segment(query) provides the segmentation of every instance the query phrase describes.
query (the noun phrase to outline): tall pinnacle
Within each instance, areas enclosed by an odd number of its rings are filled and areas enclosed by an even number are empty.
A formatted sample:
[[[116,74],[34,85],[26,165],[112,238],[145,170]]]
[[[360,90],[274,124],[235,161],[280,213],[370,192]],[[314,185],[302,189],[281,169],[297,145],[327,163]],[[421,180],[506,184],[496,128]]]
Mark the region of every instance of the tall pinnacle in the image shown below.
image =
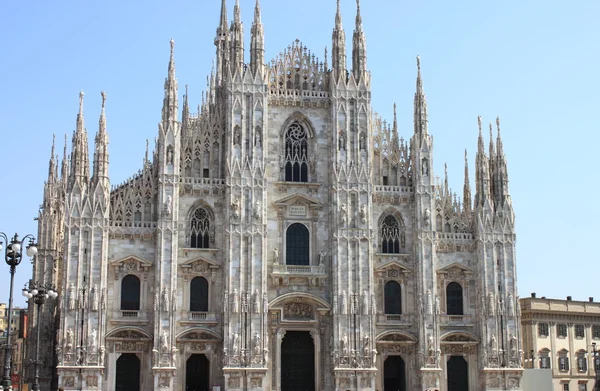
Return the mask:
[[[463,210],[470,213],[471,207],[471,192],[469,176],[468,160],[467,151],[465,148],[465,164],[464,175],[463,198]]]
[[[423,83],[421,73],[421,65],[420,58],[421,57],[417,56],[417,71],[418,69],[416,84],[416,90],[414,100],[414,130],[415,134],[420,136],[422,140],[428,133],[428,124],[427,103],[425,95],[423,88]]]
[[[367,67],[366,39],[363,31],[362,22],[362,17],[360,11],[360,0],[357,0],[357,8],[356,23],[353,38],[353,70],[354,76],[358,81],[366,75]]]
[[[79,95],[79,111],[77,116],[76,129],[73,136],[72,143],[71,170],[71,184],[77,181],[79,181],[82,187],[86,185],[89,179],[89,151],[88,147],[87,130],[85,129],[83,109],[84,94],[82,90]]]
[[[221,30],[221,32],[226,31],[227,31],[228,27],[227,13],[226,0],[222,0],[221,10],[220,17],[220,22],[219,26],[218,31]]]
[[[263,26],[261,20],[261,10],[259,0],[256,0],[255,10],[254,15],[254,19],[251,30],[251,59],[250,63],[252,73],[255,74],[258,70],[262,71],[264,64],[264,31]]]
[[[94,165],[93,168],[93,181],[96,185],[101,179],[106,180],[108,179],[108,135],[106,129],[105,107],[106,99],[106,94],[103,90],[101,93],[102,101],[101,115],[99,121],[99,129],[95,139]],[[104,183],[108,186],[107,182]]]
[[[341,76],[346,76],[346,50],[345,33],[343,29],[340,2],[340,0],[337,0],[337,9],[335,19],[335,26],[332,35],[332,68],[336,81]]]
[[[53,139],[52,143],[51,152],[49,163],[48,176],[48,183],[52,182],[56,179],[55,174],[56,176],[56,168],[55,147],[55,134],[53,134]]]
[[[162,114],[163,125],[165,130],[169,121],[174,122],[178,120],[178,84],[175,75],[174,47],[175,43],[172,38],[170,41],[170,58],[168,68],[168,75],[165,80],[164,89],[164,96]]]
[[[243,71],[244,63],[244,41],[243,26],[241,20],[241,12],[239,0],[236,0],[234,8],[234,20],[231,26],[231,73],[234,75]]]

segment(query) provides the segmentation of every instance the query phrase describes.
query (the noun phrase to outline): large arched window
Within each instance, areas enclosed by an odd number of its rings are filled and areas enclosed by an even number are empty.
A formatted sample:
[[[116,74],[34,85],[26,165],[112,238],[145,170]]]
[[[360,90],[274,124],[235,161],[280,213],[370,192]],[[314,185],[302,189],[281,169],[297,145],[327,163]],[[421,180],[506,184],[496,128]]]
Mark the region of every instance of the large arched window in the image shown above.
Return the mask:
[[[295,223],[288,228],[286,234],[286,265],[310,265],[309,248],[309,231],[303,224]]]
[[[191,238],[190,239],[190,248],[209,248],[209,237],[210,223],[209,216],[207,212],[204,208],[197,208],[192,215],[190,223]]]
[[[208,283],[206,279],[202,277],[196,277],[191,281],[190,288],[190,311],[195,312],[208,312]]]
[[[308,182],[308,136],[306,131],[303,126],[296,122],[293,122],[286,132],[285,137],[285,181],[296,182]]]
[[[121,285],[121,310],[130,311],[140,311],[140,281],[138,277],[134,275],[128,275],[123,278]]]
[[[397,219],[391,215],[387,215],[384,220],[381,227],[381,238],[382,242],[381,247],[381,253],[390,253],[395,254],[400,253],[401,241],[403,242],[403,236],[404,234]]]
[[[462,288],[460,284],[456,282],[452,282],[447,285],[446,291],[446,295],[447,305],[446,311],[448,315],[463,315],[463,292]]]
[[[402,314],[402,310],[401,299],[402,299],[401,292],[401,287],[399,283],[395,281],[389,281],[385,284],[384,293],[384,308],[385,314]]]

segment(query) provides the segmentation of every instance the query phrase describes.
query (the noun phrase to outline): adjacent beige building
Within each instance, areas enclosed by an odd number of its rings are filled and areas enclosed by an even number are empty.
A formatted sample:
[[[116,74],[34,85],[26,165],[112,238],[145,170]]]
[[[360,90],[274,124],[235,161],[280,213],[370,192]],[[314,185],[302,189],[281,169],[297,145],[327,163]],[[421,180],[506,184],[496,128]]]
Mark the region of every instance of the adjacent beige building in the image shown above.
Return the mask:
[[[595,375],[593,355],[594,345],[600,343],[600,303],[593,302],[593,297],[586,301],[573,301],[569,296],[566,300],[541,298],[536,298],[535,292],[528,298],[520,299],[523,345],[526,357],[525,368],[546,368],[551,369],[555,391],[593,391]],[[595,348],[600,349],[600,344]]]

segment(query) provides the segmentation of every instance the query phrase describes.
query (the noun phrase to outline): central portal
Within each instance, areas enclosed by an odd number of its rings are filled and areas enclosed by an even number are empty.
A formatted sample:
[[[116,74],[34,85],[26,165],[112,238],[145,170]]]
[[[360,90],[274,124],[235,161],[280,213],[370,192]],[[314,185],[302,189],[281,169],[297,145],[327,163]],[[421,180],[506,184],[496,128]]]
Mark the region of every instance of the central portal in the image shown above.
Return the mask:
[[[406,373],[405,368],[405,362],[401,356],[388,356],[384,363],[384,391],[406,391],[406,381],[405,377]]]
[[[283,339],[281,347],[281,391],[315,391],[315,350],[313,340],[309,332],[301,331],[287,331]]]
[[[466,360],[461,356],[451,356],[447,363],[448,391],[468,391],[468,364]]]
[[[186,364],[186,391],[209,391],[209,374],[210,366],[208,360],[204,354],[192,354]]]

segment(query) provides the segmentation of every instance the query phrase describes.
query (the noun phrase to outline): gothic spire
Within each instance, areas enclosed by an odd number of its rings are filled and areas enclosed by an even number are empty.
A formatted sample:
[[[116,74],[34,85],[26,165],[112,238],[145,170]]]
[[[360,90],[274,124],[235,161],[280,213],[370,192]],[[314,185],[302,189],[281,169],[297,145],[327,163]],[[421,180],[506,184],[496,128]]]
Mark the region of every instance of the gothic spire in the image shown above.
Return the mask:
[[[53,138],[50,157],[49,162],[48,177],[47,181],[48,183],[55,182],[56,178],[56,172],[57,168],[56,166],[57,164],[55,154],[55,134],[53,134]]]
[[[185,88],[184,100],[182,110],[182,125],[184,129],[187,129],[189,124],[189,118],[190,116],[188,98],[188,86],[186,83]]]
[[[164,89],[164,96],[162,112],[162,116],[163,126],[166,131],[168,122],[176,122],[178,119],[178,84],[175,75],[174,45],[174,39],[170,39],[170,59],[168,67],[168,75],[165,80]]]
[[[63,183],[66,183],[69,170],[69,158],[67,153],[68,141],[68,137],[66,133],[65,135],[64,142],[64,146],[63,157],[61,167],[61,181],[63,181]]]
[[[428,133],[428,124],[427,103],[425,95],[423,88],[423,83],[421,73],[421,65],[420,58],[421,57],[417,56],[417,68],[418,70],[416,84],[416,91],[414,101],[414,130],[415,134],[420,136],[421,141]]]
[[[340,76],[346,76],[346,52],[345,33],[343,29],[341,12],[340,7],[340,0],[337,0],[337,10],[335,18],[335,26],[332,35],[332,69],[335,80],[338,80]]]
[[[397,126],[397,107],[396,103],[394,103],[393,110],[393,117],[392,136],[393,148],[396,149],[399,147],[398,124]]]
[[[358,80],[362,79],[366,75],[367,69],[367,61],[366,40],[362,24],[362,17],[360,11],[360,0],[357,0],[357,11],[355,27],[353,38],[353,69],[354,77]]]
[[[82,185],[87,183],[89,179],[89,154],[87,132],[85,128],[83,110],[84,94],[82,90],[79,95],[79,111],[77,116],[76,127],[72,141],[71,168],[71,185],[78,180]]]
[[[236,0],[234,8],[234,19],[231,26],[231,34],[232,38],[231,47],[231,73],[234,75],[243,71],[244,61],[244,44],[243,25],[241,21],[241,10],[239,0]]]
[[[465,164],[464,175],[463,198],[463,211],[467,212],[471,212],[471,192],[469,176],[468,160],[467,151],[465,148]]]
[[[475,203],[474,207],[482,207],[485,205],[486,201],[491,202],[490,174],[489,169],[489,160],[486,155],[482,131],[482,121],[481,116],[478,116],[479,137],[478,140],[478,151],[476,155],[476,186]]]
[[[263,71],[264,62],[264,30],[261,19],[261,9],[259,0],[256,0],[254,19],[251,30],[251,59],[250,64],[252,73],[255,74],[258,70]]]
[[[222,0],[220,19],[219,25],[217,28],[216,35],[214,43],[217,48],[216,56],[217,58],[217,63],[216,82],[218,86],[222,86],[223,82],[227,77],[229,71],[228,66],[230,53],[229,52],[229,32],[227,16],[226,0]]]
[[[101,113],[99,121],[99,129],[95,139],[95,145],[93,175],[93,182],[97,183],[101,180],[108,181],[108,165],[109,161],[108,157],[108,135],[106,129],[105,104],[106,100],[106,94],[103,90],[101,93],[102,101]]]
[[[497,130],[497,142],[496,157],[495,161],[496,165],[496,192],[495,194],[497,207],[507,201],[510,205],[510,197],[508,176],[507,169],[506,158],[503,151],[503,145],[500,128],[500,120],[498,116],[496,120]]]

